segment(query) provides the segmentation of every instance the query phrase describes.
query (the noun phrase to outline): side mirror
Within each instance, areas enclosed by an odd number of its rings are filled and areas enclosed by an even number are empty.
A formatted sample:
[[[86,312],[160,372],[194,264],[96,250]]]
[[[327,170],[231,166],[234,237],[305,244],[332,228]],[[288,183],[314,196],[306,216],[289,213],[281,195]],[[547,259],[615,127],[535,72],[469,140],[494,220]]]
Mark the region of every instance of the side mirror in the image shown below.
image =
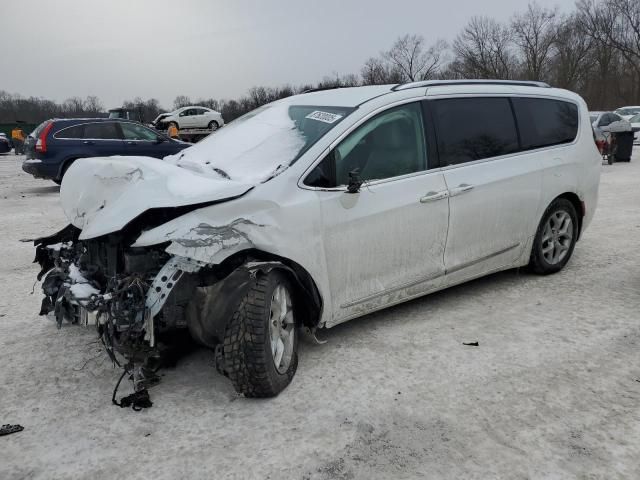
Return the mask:
[[[347,188],[347,192],[352,194],[355,193],[359,193],[361,187],[364,181],[360,177],[359,172],[360,174],[359,168],[356,168],[348,173],[349,177],[349,182]]]

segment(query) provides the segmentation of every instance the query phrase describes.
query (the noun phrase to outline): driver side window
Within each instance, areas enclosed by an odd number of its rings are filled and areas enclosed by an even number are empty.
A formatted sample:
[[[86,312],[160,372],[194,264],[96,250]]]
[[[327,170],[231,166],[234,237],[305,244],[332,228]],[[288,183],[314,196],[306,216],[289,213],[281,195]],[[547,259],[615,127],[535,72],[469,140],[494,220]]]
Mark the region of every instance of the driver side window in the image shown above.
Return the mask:
[[[421,105],[417,102],[392,108],[381,113],[364,123],[341,142],[306,178],[305,184],[322,188],[330,188],[349,184],[350,172],[359,176],[362,181],[386,179],[426,170],[426,149]]]

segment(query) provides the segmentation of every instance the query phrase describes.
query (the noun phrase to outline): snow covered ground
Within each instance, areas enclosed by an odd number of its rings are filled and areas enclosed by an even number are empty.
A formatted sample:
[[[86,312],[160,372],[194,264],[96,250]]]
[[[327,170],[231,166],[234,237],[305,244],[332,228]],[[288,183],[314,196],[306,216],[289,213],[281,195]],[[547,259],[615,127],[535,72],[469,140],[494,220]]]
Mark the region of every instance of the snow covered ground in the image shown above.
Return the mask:
[[[603,166],[600,203],[593,223],[579,243],[569,267],[555,276],[539,277],[516,271],[501,273],[344,324],[322,334],[329,342],[322,346],[302,345],[299,370],[289,389],[273,400],[253,400],[237,397],[228,381],[215,372],[211,352],[196,350],[164,375],[162,383],[150,391],[154,407],[138,413],[111,405],[111,392],[119,375],[95,341],[93,330],[67,325],[57,331],[54,322],[37,316],[40,302],[39,284],[31,295],[37,269],[31,244],[19,241],[55,231],[66,224],[58,201],[58,186],[23,174],[15,156],[0,156],[0,424],[20,423],[25,431],[0,438],[0,480],[65,478],[257,479],[544,478],[640,478],[640,154],[632,162]],[[479,341],[479,347],[462,346],[468,341]]]

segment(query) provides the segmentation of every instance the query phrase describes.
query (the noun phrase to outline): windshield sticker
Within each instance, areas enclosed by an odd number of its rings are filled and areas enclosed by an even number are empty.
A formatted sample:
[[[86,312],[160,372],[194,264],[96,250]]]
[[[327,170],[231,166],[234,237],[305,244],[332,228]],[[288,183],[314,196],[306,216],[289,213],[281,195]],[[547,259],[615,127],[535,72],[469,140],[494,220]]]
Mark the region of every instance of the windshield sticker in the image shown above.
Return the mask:
[[[314,111],[305,117],[305,118],[317,120],[322,122],[331,124],[342,118],[342,115],[327,112],[319,111]]]

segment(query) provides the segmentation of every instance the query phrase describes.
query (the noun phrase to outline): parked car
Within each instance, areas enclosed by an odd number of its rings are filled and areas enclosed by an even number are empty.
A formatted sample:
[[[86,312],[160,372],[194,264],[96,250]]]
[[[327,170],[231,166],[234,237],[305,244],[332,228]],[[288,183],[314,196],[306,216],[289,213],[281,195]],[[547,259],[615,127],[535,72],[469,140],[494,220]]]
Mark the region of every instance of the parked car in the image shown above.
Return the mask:
[[[289,384],[297,370],[299,332],[314,336],[317,328],[331,327],[354,318],[497,271],[525,266],[539,275],[553,274],[567,266],[577,241],[592,220],[597,204],[601,159],[594,145],[586,103],[576,94],[535,82],[473,81],[424,81],[426,82],[325,90],[293,96],[264,106],[240,118],[216,134],[163,162],[137,157],[91,159],[72,165],[62,183],[61,203],[71,224],[56,234],[36,240],[36,257],[44,272],[42,315],[53,311],[59,322],[76,319],[91,324],[98,317],[98,334],[111,353],[124,355],[135,380],[144,376],[145,359],[158,355],[159,336],[182,328],[214,352],[217,369],[229,377],[237,391],[251,397],[275,396]]]
[[[628,121],[632,117],[638,114],[640,114],[640,106],[629,106],[625,107],[620,107],[613,112],[619,115],[624,119]]]
[[[164,120],[172,115],[172,111],[168,113],[164,113],[159,115],[151,122],[151,126],[157,130],[162,131],[167,130],[169,124],[164,121]]]
[[[191,145],[171,139],[136,122],[124,120],[99,118],[97,119],[56,119],[43,122],[28,136],[25,142],[26,159],[22,166],[23,170],[37,178],[49,179],[60,183],[70,165],[79,158],[92,157],[108,157],[114,155],[141,156],[160,158],[177,153]]]
[[[634,131],[634,144],[640,144],[640,113],[629,119],[629,121]]]
[[[173,123],[178,129],[191,128],[206,128],[214,131],[223,126],[224,122],[221,113],[205,107],[195,106],[187,106],[174,111],[161,119],[162,124],[167,126]]]
[[[11,151],[12,147],[11,143],[6,134],[1,132],[0,133],[0,153],[7,153]]]
[[[614,112],[594,111],[589,112],[589,118],[593,129],[593,133],[596,144],[601,154],[605,154],[611,150],[613,136],[609,133],[603,130],[603,127],[607,127],[614,122],[624,120],[621,116]]]

